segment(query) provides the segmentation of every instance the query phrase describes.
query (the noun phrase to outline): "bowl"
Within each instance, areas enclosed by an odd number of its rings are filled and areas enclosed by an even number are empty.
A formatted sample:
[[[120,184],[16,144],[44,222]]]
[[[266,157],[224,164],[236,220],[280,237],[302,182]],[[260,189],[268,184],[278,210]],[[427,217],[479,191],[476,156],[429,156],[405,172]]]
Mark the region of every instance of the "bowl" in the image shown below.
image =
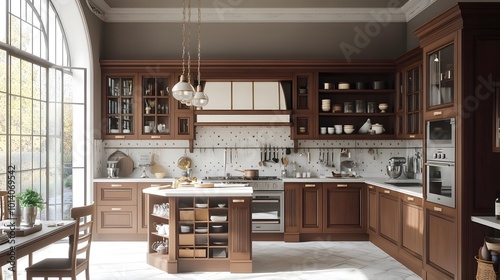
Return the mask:
[[[181,233],[189,233],[191,231],[191,227],[187,225],[181,225],[180,228]]]
[[[386,103],[380,103],[379,106],[378,106],[381,111],[381,113],[385,113],[388,108],[388,104]]]
[[[212,232],[217,233],[224,232],[224,228],[223,225],[213,225],[212,228]]]
[[[485,237],[485,243],[488,249],[489,250],[496,251],[500,252],[500,238],[490,237]]]
[[[214,222],[225,222],[227,218],[227,216],[214,216],[214,215],[210,217],[210,220]]]
[[[401,176],[402,172],[402,168],[401,165],[388,165],[386,166],[387,172],[387,174],[390,178],[395,179]]]
[[[208,229],[205,227],[198,227],[200,228],[196,228],[195,231],[197,233],[207,233]]]
[[[338,89],[350,89],[350,84],[348,83],[342,82],[338,84]]]
[[[208,204],[202,203],[197,203],[195,204],[196,208],[207,208],[208,206]]]
[[[157,173],[154,173],[155,177],[159,179],[164,178],[165,178],[166,174],[167,173],[161,172]]]
[[[403,165],[403,173],[406,177],[406,178],[410,179],[414,179],[415,177],[415,173],[413,171],[411,172],[408,171],[408,165],[404,164],[406,165]]]
[[[226,204],[218,204],[218,207],[221,208],[225,208]]]
[[[354,129],[354,125],[344,125],[344,128]]]
[[[347,134],[352,134],[350,133],[354,132],[354,128],[345,128],[344,126],[344,132]]]

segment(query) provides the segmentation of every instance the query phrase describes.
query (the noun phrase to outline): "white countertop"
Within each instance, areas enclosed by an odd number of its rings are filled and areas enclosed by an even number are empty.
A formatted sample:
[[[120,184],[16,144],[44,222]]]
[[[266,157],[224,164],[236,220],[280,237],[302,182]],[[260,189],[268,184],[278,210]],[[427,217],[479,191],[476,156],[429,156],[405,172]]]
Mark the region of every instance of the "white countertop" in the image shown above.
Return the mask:
[[[361,177],[359,178],[284,178],[282,182],[289,183],[295,182],[302,183],[316,182],[319,183],[338,183],[342,182],[349,183],[365,183],[399,192],[418,197],[423,198],[423,187],[405,186],[396,186],[386,183],[387,181],[396,182],[401,182],[403,181],[390,180],[386,177]],[[114,182],[121,183],[132,182],[130,183],[139,182],[161,184],[161,183],[170,184],[174,182],[175,178],[164,178],[160,179],[154,178],[98,178],[93,180],[95,182]],[[185,196],[194,195],[193,191],[189,188],[180,188],[178,189],[172,189],[179,193],[188,192]],[[418,182],[415,180],[407,180],[404,182]],[[230,184],[223,184],[227,187]],[[234,189],[232,186],[230,189]]]
[[[471,219],[474,222],[490,227],[495,229],[500,230],[500,220],[497,220],[495,216],[472,216]]]
[[[253,189],[249,187],[241,186],[243,184],[215,184],[213,188],[180,187],[173,189],[161,189],[161,190],[157,187],[150,187],[143,190],[143,193],[161,196],[170,197],[194,197],[198,196],[209,197],[251,197],[253,193]]]

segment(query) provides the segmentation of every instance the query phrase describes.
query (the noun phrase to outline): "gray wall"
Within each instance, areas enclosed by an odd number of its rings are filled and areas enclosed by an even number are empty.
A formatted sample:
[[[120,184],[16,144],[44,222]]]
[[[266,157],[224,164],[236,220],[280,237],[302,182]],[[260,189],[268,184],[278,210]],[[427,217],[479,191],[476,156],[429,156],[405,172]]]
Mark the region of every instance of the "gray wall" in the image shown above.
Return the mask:
[[[370,25],[364,23],[279,23],[203,23],[202,28],[202,59],[346,59],[393,59],[406,52],[406,23],[391,23],[384,27],[378,24]],[[102,59],[181,59],[181,23],[106,23],[104,29],[103,48]],[[196,56],[196,26],[192,26],[193,30],[191,35],[192,55]],[[342,52],[341,45],[346,51]]]

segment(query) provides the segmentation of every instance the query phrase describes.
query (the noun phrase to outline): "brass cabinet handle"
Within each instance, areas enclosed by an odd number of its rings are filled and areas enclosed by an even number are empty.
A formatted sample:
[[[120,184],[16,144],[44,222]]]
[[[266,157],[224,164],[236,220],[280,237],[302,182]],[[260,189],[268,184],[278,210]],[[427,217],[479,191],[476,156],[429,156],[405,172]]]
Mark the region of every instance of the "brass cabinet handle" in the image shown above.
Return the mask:
[[[409,196],[407,198],[408,201],[414,201],[414,198]]]
[[[370,189],[374,189],[374,187],[370,185],[367,187]]]
[[[438,212],[442,212],[442,208],[440,207],[438,207],[434,206],[434,211]]]
[[[123,139],[126,137],[122,135],[120,135],[122,136],[118,135],[113,137],[116,139]]]
[[[337,187],[341,188],[348,187],[348,185],[346,184],[337,184]]]
[[[122,187],[122,184],[111,184],[111,187]]]
[[[235,203],[242,203],[246,201],[243,199],[233,199],[232,202]]]
[[[388,194],[392,193],[388,190],[384,190],[384,193]]]
[[[432,114],[435,116],[440,116],[444,113],[441,111],[437,111]]]
[[[157,139],[161,138],[161,136],[151,136],[151,139]]]
[[[409,138],[416,138],[416,135],[409,135]]]
[[[311,187],[316,187],[316,185],[314,184],[305,184],[305,187],[308,187],[306,188]]]
[[[122,210],[122,208],[111,208],[112,211],[117,211]]]

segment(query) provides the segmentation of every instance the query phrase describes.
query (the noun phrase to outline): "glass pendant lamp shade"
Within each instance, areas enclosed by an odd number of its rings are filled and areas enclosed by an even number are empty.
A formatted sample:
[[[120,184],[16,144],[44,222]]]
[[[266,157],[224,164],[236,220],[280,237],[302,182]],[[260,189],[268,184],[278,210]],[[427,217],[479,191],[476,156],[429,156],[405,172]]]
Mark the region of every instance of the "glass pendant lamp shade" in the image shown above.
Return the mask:
[[[187,81],[184,75],[181,75],[180,80],[172,89],[172,93],[174,98],[184,103],[188,102],[189,101],[193,98],[194,93],[194,89],[192,85]]]
[[[197,87],[197,90],[192,100],[191,99],[191,104],[196,107],[203,107],[208,104],[209,99],[207,95],[203,92],[201,87],[199,84]]]

